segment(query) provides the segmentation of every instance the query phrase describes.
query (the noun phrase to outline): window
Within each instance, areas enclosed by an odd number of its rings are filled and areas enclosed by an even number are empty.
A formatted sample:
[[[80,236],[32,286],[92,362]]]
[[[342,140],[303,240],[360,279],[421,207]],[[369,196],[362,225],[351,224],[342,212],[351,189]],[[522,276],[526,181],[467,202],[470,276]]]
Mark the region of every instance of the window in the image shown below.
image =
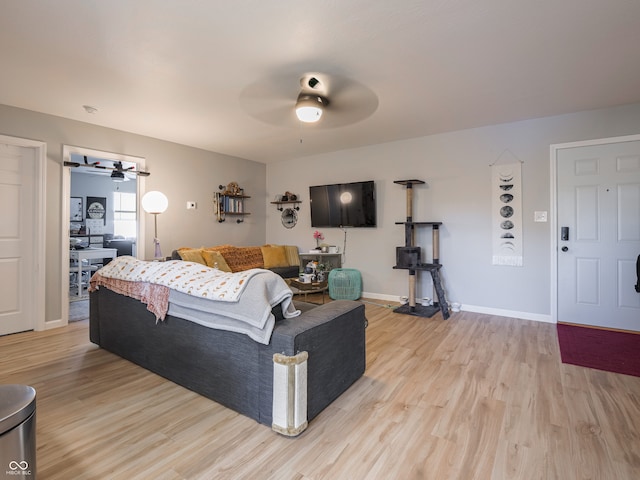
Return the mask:
[[[122,236],[126,238],[130,238],[135,239],[137,235],[137,210],[136,212],[137,196],[135,193],[131,193],[113,192],[114,218],[114,235]]]

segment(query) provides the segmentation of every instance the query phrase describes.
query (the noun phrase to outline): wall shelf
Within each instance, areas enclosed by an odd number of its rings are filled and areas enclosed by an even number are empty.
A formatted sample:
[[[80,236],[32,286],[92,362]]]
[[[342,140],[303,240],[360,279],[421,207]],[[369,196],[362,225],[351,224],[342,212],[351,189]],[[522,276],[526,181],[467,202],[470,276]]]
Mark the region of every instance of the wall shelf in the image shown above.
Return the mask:
[[[244,194],[243,189],[239,188],[234,181],[225,187],[224,185],[219,185],[220,192],[216,192],[214,200],[216,217],[218,222],[224,222],[227,215],[233,216],[237,216],[236,223],[242,223],[244,220],[244,216],[251,214],[245,210],[245,200],[251,198],[250,196]],[[232,188],[237,191],[231,192],[230,190]]]

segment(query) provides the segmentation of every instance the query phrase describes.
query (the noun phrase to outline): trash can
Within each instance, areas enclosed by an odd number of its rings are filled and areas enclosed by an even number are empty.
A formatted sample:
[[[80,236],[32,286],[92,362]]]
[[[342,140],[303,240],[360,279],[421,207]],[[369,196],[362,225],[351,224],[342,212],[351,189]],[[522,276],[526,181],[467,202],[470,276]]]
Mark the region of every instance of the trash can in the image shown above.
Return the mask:
[[[0,385],[0,478],[36,479],[36,392],[34,388],[24,385]]]

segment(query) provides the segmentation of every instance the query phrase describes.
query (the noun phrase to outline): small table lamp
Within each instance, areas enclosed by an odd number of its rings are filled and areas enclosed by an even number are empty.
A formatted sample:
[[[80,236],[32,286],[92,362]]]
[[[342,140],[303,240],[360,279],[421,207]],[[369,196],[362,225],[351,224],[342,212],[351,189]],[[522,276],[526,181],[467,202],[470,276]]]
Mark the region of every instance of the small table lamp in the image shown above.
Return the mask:
[[[154,215],[154,244],[155,248],[154,257],[156,259],[161,259],[162,257],[160,243],[158,239],[157,222],[157,215],[166,211],[168,204],[168,199],[164,194],[158,191],[149,191],[142,197],[142,207],[144,211],[153,215]]]

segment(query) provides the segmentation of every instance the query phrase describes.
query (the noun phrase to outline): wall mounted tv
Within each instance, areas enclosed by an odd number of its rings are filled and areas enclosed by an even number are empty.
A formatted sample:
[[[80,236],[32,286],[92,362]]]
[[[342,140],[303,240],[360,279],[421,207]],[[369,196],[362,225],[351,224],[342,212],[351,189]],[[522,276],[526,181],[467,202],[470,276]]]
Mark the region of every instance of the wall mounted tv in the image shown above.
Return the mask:
[[[312,227],[320,228],[333,227],[377,227],[375,185],[374,181],[358,182],[316,186],[309,186],[311,213],[311,221]]]

